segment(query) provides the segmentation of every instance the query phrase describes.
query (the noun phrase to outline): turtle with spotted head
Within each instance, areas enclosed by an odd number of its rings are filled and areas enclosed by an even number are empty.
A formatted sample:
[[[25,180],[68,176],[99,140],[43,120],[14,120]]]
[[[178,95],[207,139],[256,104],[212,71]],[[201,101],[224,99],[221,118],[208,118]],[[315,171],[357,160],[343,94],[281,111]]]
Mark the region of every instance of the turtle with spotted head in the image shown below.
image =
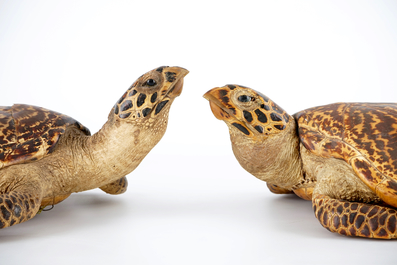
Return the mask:
[[[250,88],[236,85],[227,85],[209,90],[204,96],[209,102],[214,116],[227,124],[234,154],[241,166],[254,176],[266,182],[271,192],[279,194],[294,193],[303,199],[312,201],[315,215],[322,225],[329,230],[344,235],[371,238],[391,239],[397,237],[397,142],[397,103],[339,103],[316,107],[301,111],[292,116],[266,96]]]
[[[179,67],[159,67],[143,75],[124,93],[111,110],[107,121],[99,131],[91,136],[89,130],[72,118],[62,114],[36,106],[17,104],[10,107],[0,107],[0,228],[8,227],[31,219],[44,207],[56,204],[65,199],[72,193],[98,188],[109,194],[121,194],[127,190],[127,180],[125,176],[135,169],[154,146],[160,141],[166,130],[170,107],[176,97],[180,95],[183,87],[183,80],[188,71]]]

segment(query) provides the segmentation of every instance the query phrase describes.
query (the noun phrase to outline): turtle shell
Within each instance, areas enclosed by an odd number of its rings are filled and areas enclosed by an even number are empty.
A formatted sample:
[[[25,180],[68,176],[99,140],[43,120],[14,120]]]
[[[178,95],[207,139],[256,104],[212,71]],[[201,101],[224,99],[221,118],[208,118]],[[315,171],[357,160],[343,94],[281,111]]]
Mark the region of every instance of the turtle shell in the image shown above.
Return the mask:
[[[315,154],[324,157],[331,157],[343,159],[351,165],[355,172],[366,185],[370,187],[374,192],[386,202],[392,206],[397,207],[397,104],[393,103],[338,103],[329,105],[311,108],[300,112],[294,115],[298,123],[300,140],[306,148]]]
[[[0,168],[16,164],[34,161],[42,158],[53,151],[60,137],[68,126],[74,126],[82,131],[86,135],[90,135],[89,130],[72,118],[68,116],[49,110],[39,107],[21,104],[16,104],[11,107],[0,107]]]

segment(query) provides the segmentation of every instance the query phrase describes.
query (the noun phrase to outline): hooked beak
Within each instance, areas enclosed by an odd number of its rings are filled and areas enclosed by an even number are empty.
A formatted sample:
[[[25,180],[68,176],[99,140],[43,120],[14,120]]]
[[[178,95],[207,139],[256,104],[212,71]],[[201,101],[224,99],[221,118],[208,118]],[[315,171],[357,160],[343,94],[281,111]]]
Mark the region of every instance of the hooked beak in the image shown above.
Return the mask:
[[[167,92],[167,96],[174,98],[180,95],[182,92],[184,82],[184,78],[189,72],[188,70],[180,67],[170,67],[166,68],[166,74],[165,72],[166,76],[168,71],[176,74],[175,77],[176,79]]]
[[[221,88],[217,87],[215,88],[210,90],[203,95],[203,97],[209,101],[211,110],[215,117],[220,120],[226,120],[230,118],[232,114],[233,113],[228,113],[228,110],[223,108],[222,104],[218,98],[219,92],[217,91]]]

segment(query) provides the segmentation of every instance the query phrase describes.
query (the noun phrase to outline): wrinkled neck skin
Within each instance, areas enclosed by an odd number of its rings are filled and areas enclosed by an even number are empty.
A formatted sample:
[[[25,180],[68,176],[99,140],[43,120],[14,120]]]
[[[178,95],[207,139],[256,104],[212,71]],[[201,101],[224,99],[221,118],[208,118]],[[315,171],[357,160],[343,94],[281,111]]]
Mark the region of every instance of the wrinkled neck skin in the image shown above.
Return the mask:
[[[37,164],[40,169],[41,179],[45,179],[48,186],[43,189],[48,192],[44,196],[77,192],[96,188],[106,185],[123,177],[132,172],[140,163],[149,152],[160,140],[165,133],[168,121],[169,106],[161,111],[163,112],[158,114],[155,119],[150,118],[145,119],[141,122],[121,121],[117,119],[111,114],[108,120],[99,131],[92,136],[85,136],[73,129],[67,130],[60,140],[56,149],[52,154],[38,161]]]
[[[106,184],[111,180],[116,180],[132,172],[150,151],[161,139],[165,133],[168,121],[168,109],[155,119],[149,118],[142,122],[132,123],[110,119],[102,128],[98,133],[87,139],[87,146],[91,146],[90,154],[98,170],[97,180],[92,184],[93,188]]]
[[[242,167],[257,178],[285,189],[291,190],[304,181],[302,167],[302,163],[299,150],[299,139],[296,130],[296,122],[292,119],[285,132],[270,136],[261,142],[255,141],[243,135],[230,126],[229,128],[233,151],[237,159]]]

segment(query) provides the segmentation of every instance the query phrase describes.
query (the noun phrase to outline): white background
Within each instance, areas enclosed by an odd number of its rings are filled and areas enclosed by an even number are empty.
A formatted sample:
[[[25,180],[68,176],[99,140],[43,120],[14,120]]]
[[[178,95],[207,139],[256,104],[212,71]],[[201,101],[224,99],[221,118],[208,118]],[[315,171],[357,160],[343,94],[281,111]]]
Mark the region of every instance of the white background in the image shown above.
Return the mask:
[[[308,107],[342,101],[397,102],[397,1],[216,1],[147,1],[36,1],[0,0],[0,73],[1,105],[24,103],[41,106],[70,115],[95,132],[100,129],[113,105],[135,79],[145,72],[162,65],[181,66],[190,70],[182,95],[173,103],[167,133],[136,170],[129,175],[129,189],[124,195],[110,196],[98,190],[75,194],[52,210],[39,215],[25,223],[0,231],[0,264],[183,264],[397,264],[396,241],[370,240],[344,237],[328,232],[315,219],[310,203],[291,196],[273,195],[267,189],[265,184],[244,171],[232,155],[227,127],[212,116],[207,101],[201,97],[209,89],[229,83],[241,84],[260,91],[271,98],[291,114]]]

